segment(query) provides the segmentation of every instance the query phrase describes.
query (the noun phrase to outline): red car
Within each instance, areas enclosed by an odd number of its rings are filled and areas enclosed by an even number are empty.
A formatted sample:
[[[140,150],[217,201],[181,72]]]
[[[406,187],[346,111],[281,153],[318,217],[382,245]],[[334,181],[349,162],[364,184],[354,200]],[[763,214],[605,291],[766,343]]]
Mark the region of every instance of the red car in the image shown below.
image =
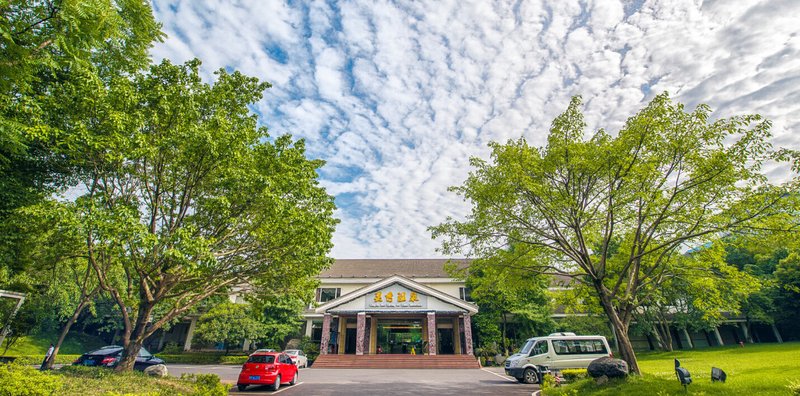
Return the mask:
[[[278,352],[257,352],[249,356],[247,362],[243,365],[237,382],[237,386],[240,391],[245,390],[248,385],[271,385],[271,390],[275,391],[279,389],[280,385],[286,383],[293,386],[298,380],[298,368],[287,354]]]

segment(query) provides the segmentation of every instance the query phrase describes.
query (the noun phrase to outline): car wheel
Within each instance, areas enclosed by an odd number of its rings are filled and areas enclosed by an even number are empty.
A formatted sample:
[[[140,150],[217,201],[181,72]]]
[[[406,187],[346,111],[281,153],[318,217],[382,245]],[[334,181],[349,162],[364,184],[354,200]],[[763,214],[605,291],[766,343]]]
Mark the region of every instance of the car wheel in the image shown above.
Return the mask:
[[[299,374],[299,369],[294,375],[292,381],[288,384],[291,385],[295,385],[297,382]]]
[[[529,384],[534,384],[538,382],[538,376],[536,372],[536,371],[530,368],[526,368],[523,373],[523,380],[522,382]]]
[[[271,386],[271,390],[273,391],[277,391],[279,389],[281,382],[281,377],[279,374],[276,378],[275,383]]]
[[[237,385],[238,390],[240,391],[244,391],[247,387],[249,385],[244,385],[241,384]]]

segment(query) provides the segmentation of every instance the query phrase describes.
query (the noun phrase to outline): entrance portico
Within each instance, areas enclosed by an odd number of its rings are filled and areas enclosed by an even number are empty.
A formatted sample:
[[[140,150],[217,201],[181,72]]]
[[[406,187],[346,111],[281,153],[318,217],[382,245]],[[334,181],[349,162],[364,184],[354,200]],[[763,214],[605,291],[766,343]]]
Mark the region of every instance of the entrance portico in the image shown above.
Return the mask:
[[[472,340],[469,317],[477,312],[477,306],[399,275],[394,275],[330,301],[318,307],[315,312],[323,315],[320,354],[341,354],[364,355],[389,354],[426,355],[472,355]]]

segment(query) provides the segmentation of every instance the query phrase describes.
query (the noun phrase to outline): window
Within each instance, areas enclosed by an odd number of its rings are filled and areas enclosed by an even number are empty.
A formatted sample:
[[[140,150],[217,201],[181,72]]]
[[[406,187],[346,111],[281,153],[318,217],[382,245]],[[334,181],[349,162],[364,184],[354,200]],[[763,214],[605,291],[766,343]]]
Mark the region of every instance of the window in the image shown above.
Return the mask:
[[[317,302],[322,303],[330,301],[340,297],[341,292],[341,288],[318,288],[316,298],[317,296]]]
[[[579,354],[608,354],[604,343],[598,339],[590,339],[586,340],[553,340],[552,342],[554,347],[555,353],[560,355]]]
[[[465,301],[472,301],[471,294],[471,289],[466,287],[460,287],[459,290],[460,298]]]
[[[275,358],[273,355],[253,355],[248,358],[247,363],[273,363]]]
[[[314,320],[316,321],[312,321],[312,325],[311,340],[314,342],[319,342],[321,341],[322,329],[323,324],[322,321],[318,321]]]
[[[540,341],[535,344],[531,353],[531,356],[546,354],[548,351],[548,343],[545,339],[544,341]]]

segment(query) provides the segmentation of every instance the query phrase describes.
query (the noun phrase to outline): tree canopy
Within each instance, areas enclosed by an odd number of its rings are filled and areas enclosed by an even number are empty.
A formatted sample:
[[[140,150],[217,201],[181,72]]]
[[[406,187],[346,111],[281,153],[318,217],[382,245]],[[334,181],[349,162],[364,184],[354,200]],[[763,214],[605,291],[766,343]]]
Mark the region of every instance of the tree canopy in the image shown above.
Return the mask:
[[[472,157],[473,170],[463,185],[451,189],[473,204],[471,212],[465,220],[450,219],[431,229],[435,238],[441,238],[444,253],[484,257],[513,244],[518,257],[524,257],[528,271],[566,276],[590,288],[617,333],[621,355],[635,374],[640,372],[627,332],[636,310],[652,298],[662,283],[674,276],[686,276],[675,258],[694,246],[701,246],[734,230],[749,227],[757,221],[778,212],[789,186],[778,187],[769,184],[761,169],[765,161],[776,158],[769,142],[771,124],[755,114],[712,120],[709,108],[703,104],[688,112],[682,104],[673,103],[667,94],[660,94],[613,135],[601,129],[587,139],[580,98],[574,97],[566,111],[553,121],[545,147],[532,147],[523,139],[491,144],[491,162]],[[703,264],[707,271],[692,272],[691,277],[722,277],[715,268],[725,263],[711,262]]]
[[[145,338],[207,297],[227,291],[231,286],[264,283],[284,277],[295,279],[312,275],[330,263],[326,256],[336,221],[332,218],[333,200],[318,183],[316,170],[323,162],[305,158],[304,141],[293,141],[290,136],[270,137],[248,108],[269,85],[235,72],[218,71],[213,85],[202,82],[198,70],[200,62],[195,60],[179,66],[165,61],[134,77],[114,79],[106,91],[100,90],[89,103],[77,101],[67,121],[74,132],[64,150],[84,171],[80,177],[85,193],[78,198],[76,208],[82,221],[86,255],[104,291],[112,295],[122,314],[125,355],[118,369],[127,370]],[[86,97],[80,86],[74,91],[77,98]]]

